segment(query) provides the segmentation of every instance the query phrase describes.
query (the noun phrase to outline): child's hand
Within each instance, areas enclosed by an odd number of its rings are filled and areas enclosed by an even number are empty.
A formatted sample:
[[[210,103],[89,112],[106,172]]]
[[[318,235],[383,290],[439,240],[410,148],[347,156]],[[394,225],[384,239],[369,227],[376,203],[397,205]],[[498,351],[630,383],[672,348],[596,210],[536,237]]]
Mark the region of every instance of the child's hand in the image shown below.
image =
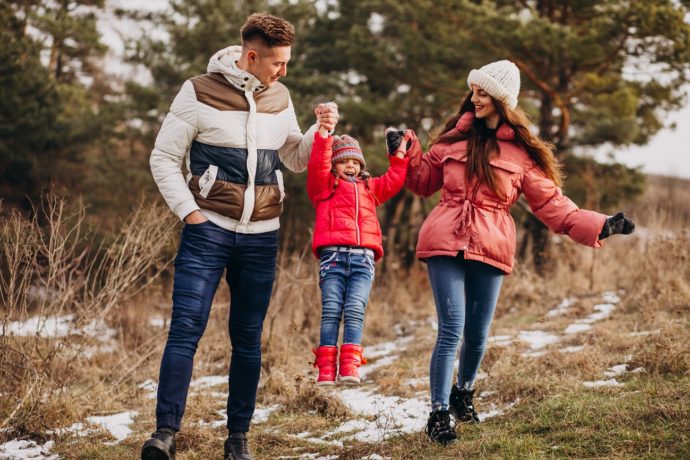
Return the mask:
[[[334,130],[339,118],[338,107],[335,102],[327,102],[318,104],[314,111],[317,119],[317,123],[319,123],[319,132],[322,137],[327,137],[329,133]]]

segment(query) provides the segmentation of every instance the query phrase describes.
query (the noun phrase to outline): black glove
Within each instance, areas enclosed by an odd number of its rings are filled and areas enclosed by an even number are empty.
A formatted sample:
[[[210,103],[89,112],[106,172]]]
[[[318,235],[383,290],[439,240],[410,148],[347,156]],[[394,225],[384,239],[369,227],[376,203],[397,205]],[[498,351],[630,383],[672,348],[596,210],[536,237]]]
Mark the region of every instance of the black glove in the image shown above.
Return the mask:
[[[602,240],[613,234],[630,234],[634,232],[635,226],[633,221],[625,216],[624,212],[620,212],[615,215],[607,218],[599,235],[599,240]]]
[[[394,155],[396,151],[400,145],[403,139],[405,134],[405,130],[398,130],[394,128],[390,127],[386,129],[386,136],[387,150],[389,155]],[[411,148],[412,141],[408,139],[407,145],[407,149]]]

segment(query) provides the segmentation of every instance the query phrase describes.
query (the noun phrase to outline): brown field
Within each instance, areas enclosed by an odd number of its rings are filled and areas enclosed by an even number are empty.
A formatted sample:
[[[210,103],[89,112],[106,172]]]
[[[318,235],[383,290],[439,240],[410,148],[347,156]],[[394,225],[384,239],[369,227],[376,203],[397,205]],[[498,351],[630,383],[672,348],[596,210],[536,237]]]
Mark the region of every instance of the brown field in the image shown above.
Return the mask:
[[[580,247],[560,236],[551,251],[552,268],[544,278],[534,274],[528,261],[517,261],[515,273],[506,278],[492,328],[494,339],[483,361],[477,406],[480,413],[494,407],[504,411],[478,425],[459,427],[461,441],[445,448],[429,444],[420,431],[405,431],[375,444],[348,438],[348,432],[331,433],[350,419],[382,423],[377,415],[361,416],[340,399],[340,389],[324,391],[314,387],[311,348],[317,345],[320,308],[316,261],[308,251],[281,254],[272,303],[264,327],[264,361],[258,406],[277,407],[265,422],[253,426],[249,439],[257,458],[415,459],[420,458],[689,458],[690,450],[690,234],[690,181],[653,176],[643,197],[621,207],[635,219],[639,229],[630,237],[613,236],[600,251]],[[15,216],[0,223],[2,329],[0,335],[0,444],[14,439],[53,443],[50,452],[66,459],[138,459],[138,449],[154,428],[155,401],[141,383],[156,379],[170,312],[169,264],[179,228],[166,208],[139,208],[119,237],[95,252],[79,233],[86,233],[83,211],[70,212],[57,198],[49,210],[48,227]],[[435,336],[432,324],[435,314],[424,266],[418,263],[407,273],[389,271],[377,278],[367,311],[364,341],[365,348],[397,339],[396,359],[387,365],[375,365],[384,355],[372,359],[363,390],[408,400],[428,393],[428,365]],[[182,431],[178,436],[178,460],[221,458],[225,429],[208,423],[222,420],[226,383],[191,391]],[[226,375],[229,362],[229,343],[226,328],[229,295],[224,284],[217,294],[208,328],[197,353],[193,378]],[[11,323],[37,317],[42,320],[70,314],[72,324],[86,332],[97,325],[107,326],[99,332],[50,337],[12,335]],[[87,422],[87,417],[111,415],[136,410],[129,436],[115,444],[111,434]],[[558,343],[535,349],[514,338],[524,331],[540,331],[557,337]],[[582,323],[610,294],[620,297],[608,318]],[[606,380],[611,367],[626,363],[628,372],[617,375],[618,386],[586,387],[583,382]],[[94,431],[82,436],[63,429],[80,422]],[[558,316],[547,313],[567,298],[573,299],[571,307]],[[570,334],[565,330],[574,324],[589,324],[592,329]],[[162,318],[163,327],[149,323],[152,318]],[[582,347],[566,353],[562,347]],[[501,345],[501,336],[512,337]]]

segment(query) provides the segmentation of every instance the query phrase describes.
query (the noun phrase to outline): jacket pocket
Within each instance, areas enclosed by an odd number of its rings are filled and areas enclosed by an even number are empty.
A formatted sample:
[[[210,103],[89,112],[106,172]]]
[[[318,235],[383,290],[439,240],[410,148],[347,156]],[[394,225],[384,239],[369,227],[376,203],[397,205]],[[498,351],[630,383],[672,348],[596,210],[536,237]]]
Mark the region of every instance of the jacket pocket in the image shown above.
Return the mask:
[[[218,170],[218,166],[214,165],[210,165],[207,169],[199,179],[199,187],[200,191],[199,193],[203,198],[207,198],[216,180]]]
[[[499,158],[494,158],[489,160],[499,184],[505,195],[508,202],[512,201],[513,198],[519,185],[520,180],[525,170],[519,165],[510,161]]]
[[[280,194],[280,203],[282,203],[285,197],[284,179],[283,176],[282,171],[276,168],[275,173],[278,187]]]

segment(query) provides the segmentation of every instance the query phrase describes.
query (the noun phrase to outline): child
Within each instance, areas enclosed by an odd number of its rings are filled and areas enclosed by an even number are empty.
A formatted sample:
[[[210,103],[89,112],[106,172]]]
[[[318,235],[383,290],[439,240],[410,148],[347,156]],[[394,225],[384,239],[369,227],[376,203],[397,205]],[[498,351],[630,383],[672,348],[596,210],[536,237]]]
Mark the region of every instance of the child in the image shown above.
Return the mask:
[[[406,146],[405,142],[394,152],[390,152],[390,167],[382,177],[371,178],[365,170],[366,164],[357,140],[349,136],[330,136],[322,125],[315,136],[308,165],[307,191],[316,211],[312,250],[320,260],[320,285],[322,293],[322,315],[319,347],[312,350],[316,356],[314,365],[320,370],[316,385],[333,385],[336,379],[338,350],[336,346],[339,332],[340,320],[344,316],[344,332],[339,361],[339,380],[351,384],[360,384],[358,368],[366,361],[362,358],[361,339],[365,309],[374,277],[374,262],[383,256],[382,235],[375,208],[399,192],[405,182],[408,160],[405,156]]]

